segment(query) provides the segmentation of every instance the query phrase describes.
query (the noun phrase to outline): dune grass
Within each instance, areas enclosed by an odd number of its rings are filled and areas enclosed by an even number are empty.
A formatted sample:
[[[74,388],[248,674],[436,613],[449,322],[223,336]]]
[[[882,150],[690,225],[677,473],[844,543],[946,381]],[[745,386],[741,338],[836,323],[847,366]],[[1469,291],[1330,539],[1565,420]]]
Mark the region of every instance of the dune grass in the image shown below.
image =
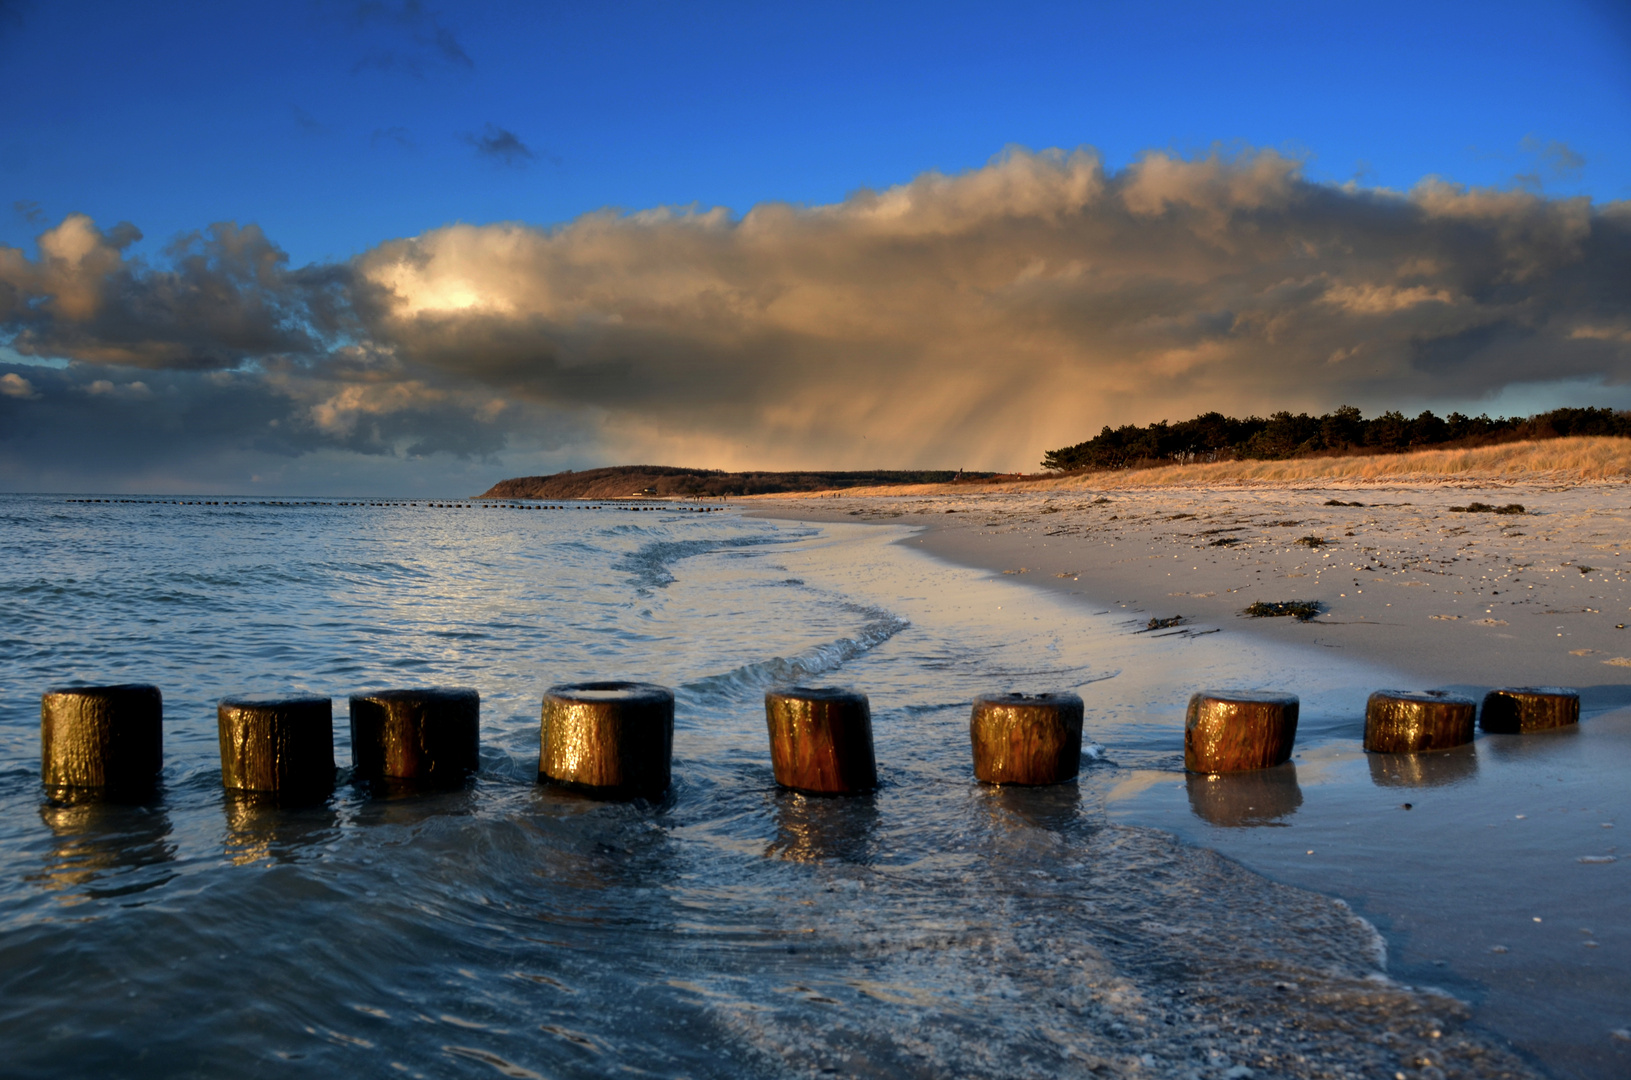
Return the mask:
[[[1227,485],[1461,481],[1544,482],[1631,481],[1631,439],[1612,437],[1568,437],[1462,449],[1428,450],[1402,454],[1305,458],[1275,461],[1253,460],[1096,472],[985,484],[941,484],[849,489],[841,493],[844,497],[1041,492]]]
[[[1329,480],[1364,481],[1395,479],[1473,478],[1499,480],[1586,480],[1631,479],[1631,439],[1612,437],[1571,437],[1459,449],[1427,450],[1401,454],[1296,459],[1276,461],[1239,461],[1210,464],[1176,465],[1116,475],[1116,486],[1158,486],[1237,481],[1286,482]]]

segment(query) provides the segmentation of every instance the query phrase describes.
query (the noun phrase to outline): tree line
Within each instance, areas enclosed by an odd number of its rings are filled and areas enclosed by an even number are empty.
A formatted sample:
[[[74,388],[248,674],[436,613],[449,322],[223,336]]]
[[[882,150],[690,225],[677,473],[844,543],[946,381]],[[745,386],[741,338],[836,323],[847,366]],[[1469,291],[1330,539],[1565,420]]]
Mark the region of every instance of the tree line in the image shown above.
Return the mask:
[[[1413,418],[1391,410],[1367,420],[1356,406],[1343,406],[1319,416],[1281,411],[1266,417],[1233,418],[1214,411],[1177,423],[1160,422],[1144,425],[1104,426],[1098,436],[1068,447],[1047,451],[1041,465],[1046,471],[1072,471],[1127,468],[1143,465],[1252,459],[1279,459],[1359,453],[1390,453],[1569,436],[1631,436],[1631,412],[1602,408],[1561,408],[1527,417],[1471,417],[1455,412],[1441,418],[1428,410]]]

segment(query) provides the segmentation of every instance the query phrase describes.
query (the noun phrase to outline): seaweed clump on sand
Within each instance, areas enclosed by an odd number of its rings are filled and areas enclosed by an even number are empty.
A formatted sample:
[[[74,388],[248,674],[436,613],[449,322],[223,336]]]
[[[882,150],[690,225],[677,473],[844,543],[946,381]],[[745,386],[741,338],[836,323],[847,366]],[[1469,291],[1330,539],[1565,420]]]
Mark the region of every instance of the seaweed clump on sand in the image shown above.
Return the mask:
[[[1314,535],[1310,535],[1300,538],[1295,542],[1299,545],[1306,546],[1312,548],[1318,548],[1331,542],[1322,537]]]
[[[1516,503],[1499,506],[1478,502],[1472,502],[1465,506],[1449,506],[1449,512],[1472,513],[1488,513],[1512,515],[1521,515],[1526,513],[1524,506]]]
[[[1253,603],[1244,610],[1243,614],[1254,618],[1291,616],[1300,621],[1309,621],[1320,613],[1322,605],[1319,601],[1290,600],[1277,602],[1258,601]]]

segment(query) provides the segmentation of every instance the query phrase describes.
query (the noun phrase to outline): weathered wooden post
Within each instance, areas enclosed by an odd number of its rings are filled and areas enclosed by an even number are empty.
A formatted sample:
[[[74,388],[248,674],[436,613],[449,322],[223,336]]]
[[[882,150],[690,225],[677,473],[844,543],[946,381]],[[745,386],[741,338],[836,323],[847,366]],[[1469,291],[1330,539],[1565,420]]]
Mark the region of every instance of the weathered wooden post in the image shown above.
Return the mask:
[[[1269,692],[1243,692],[1209,691],[1193,694],[1187,708],[1185,731],[1185,768],[1192,773],[1218,774],[1270,768],[1288,761],[1293,751],[1301,703],[1295,695]]]
[[[51,688],[41,698],[41,779],[53,799],[83,798],[138,799],[151,794],[158,786],[162,762],[162,696],[158,687],[145,684],[124,684],[103,686]]]
[[[605,798],[659,798],[670,785],[674,710],[674,693],[665,687],[637,682],[607,681],[552,686],[543,698],[539,770],[539,781],[563,785]]]
[[[1556,687],[1510,687],[1491,690],[1483,700],[1479,724],[1484,731],[1492,733],[1528,733],[1578,724],[1580,709],[1579,693],[1571,689]]]
[[[1475,703],[1469,698],[1444,692],[1419,692],[1386,690],[1372,693],[1367,701],[1364,743],[1364,750],[1377,753],[1419,753],[1445,749],[1471,742],[1474,734]]]
[[[1068,691],[1037,694],[1012,693],[977,696],[973,703],[970,725],[975,777],[981,782],[995,784],[1046,785],[1066,782],[1077,776],[1080,761],[1084,706],[1081,697]]]
[[[365,782],[396,782],[432,788],[459,788],[479,768],[479,692],[468,688],[424,688],[380,691],[353,695],[348,699],[353,753],[354,779]]]
[[[332,793],[335,775],[331,699],[324,697],[301,696],[276,699],[222,698],[218,705],[218,735],[224,788],[275,795],[280,802],[320,801]]]
[[[778,784],[808,794],[832,795],[865,793],[876,788],[878,782],[873,748],[869,702],[865,695],[845,688],[794,687],[765,694],[765,705],[774,774]]]

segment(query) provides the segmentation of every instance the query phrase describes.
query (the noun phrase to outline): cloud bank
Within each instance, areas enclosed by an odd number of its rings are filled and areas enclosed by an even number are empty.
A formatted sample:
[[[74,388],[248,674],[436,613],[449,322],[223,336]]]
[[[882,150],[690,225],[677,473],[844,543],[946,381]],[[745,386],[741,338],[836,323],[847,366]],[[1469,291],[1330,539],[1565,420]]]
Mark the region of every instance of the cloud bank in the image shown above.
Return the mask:
[[[717,208],[594,213],[557,227],[454,225],[380,245],[347,263],[296,268],[255,226],[219,225],[176,241],[152,265],[126,254],[139,232],[73,215],[39,238],[37,255],[0,247],[0,339],[23,357],[69,361],[62,370],[12,366],[29,391],[0,395],[0,454],[29,456],[31,417],[86,422],[115,398],[85,390],[98,378],[116,388],[142,382],[151,397],[121,401],[133,419],[104,437],[198,453],[186,409],[239,418],[213,437],[236,453],[456,456],[582,464],[646,460],[717,466],[1032,467],[1045,449],[1081,440],[1104,423],[1186,417],[1207,407],[1239,412],[1481,398],[1516,385],[1574,379],[1624,385],[1631,376],[1631,204],[1549,198],[1534,190],[1471,190],[1433,178],[1404,193],[1309,182],[1297,162],[1269,150],[1184,158],[1155,152],[1114,173],[1093,153],[1014,151],[964,175],[932,175],[821,207],[762,204],[738,217]]]

